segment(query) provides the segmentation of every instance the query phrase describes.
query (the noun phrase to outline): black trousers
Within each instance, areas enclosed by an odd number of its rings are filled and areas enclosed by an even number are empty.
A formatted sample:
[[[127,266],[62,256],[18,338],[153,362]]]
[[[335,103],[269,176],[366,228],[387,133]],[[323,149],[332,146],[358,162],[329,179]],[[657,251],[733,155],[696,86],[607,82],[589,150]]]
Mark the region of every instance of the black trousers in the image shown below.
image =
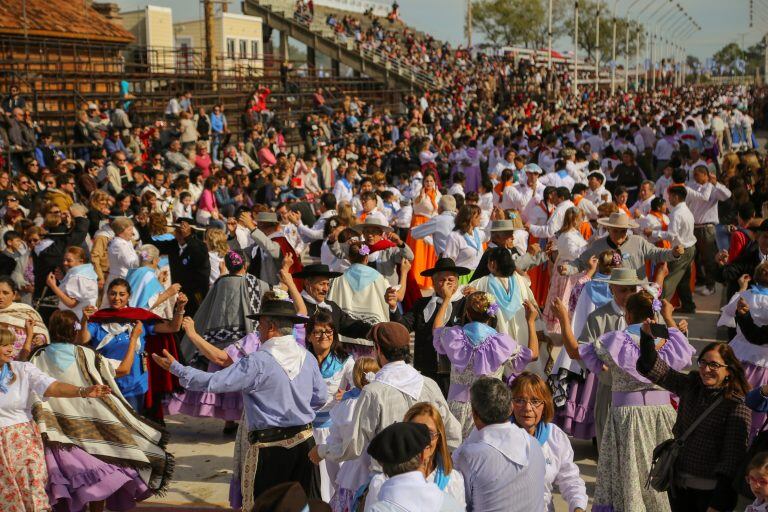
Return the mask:
[[[705,491],[674,486],[672,493],[668,493],[671,508],[672,512],[706,512],[709,507],[710,501],[714,490]]]
[[[320,468],[311,462],[308,455],[311,450],[316,444],[314,438],[312,437],[292,448],[272,447],[263,448],[259,450],[254,486],[254,498],[275,485],[294,481],[300,484],[309,498],[321,499],[320,488]]]

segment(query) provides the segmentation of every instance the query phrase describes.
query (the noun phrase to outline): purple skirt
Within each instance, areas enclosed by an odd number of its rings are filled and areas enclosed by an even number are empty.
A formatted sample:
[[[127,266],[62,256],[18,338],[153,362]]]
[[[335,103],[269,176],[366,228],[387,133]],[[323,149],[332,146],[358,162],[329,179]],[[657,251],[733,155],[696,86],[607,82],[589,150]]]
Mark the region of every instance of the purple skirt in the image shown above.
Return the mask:
[[[587,371],[586,378],[573,377],[568,380],[567,400],[564,406],[556,410],[554,422],[567,434],[578,439],[589,440],[595,437],[594,407],[596,398],[597,378],[593,373]]]
[[[83,510],[88,503],[106,500],[107,509],[115,511],[126,511],[135,508],[137,502],[145,500],[153,494],[135,469],[111,464],[94,457],[79,447],[64,448],[45,446],[45,458],[48,470],[49,480],[46,490],[54,511],[67,512],[78,512]]]
[[[207,392],[186,390],[171,395],[164,405],[166,415],[184,414],[195,417],[209,417],[221,419],[227,421],[237,421],[241,419],[243,407],[242,392],[236,392],[216,394]]]
[[[768,382],[768,368],[757,366],[747,361],[741,361],[744,371],[746,379],[752,389],[753,388],[758,387]],[[750,432],[750,442],[754,439],[761,429],[766,420],[766,413],[760,413],[753,411]]]

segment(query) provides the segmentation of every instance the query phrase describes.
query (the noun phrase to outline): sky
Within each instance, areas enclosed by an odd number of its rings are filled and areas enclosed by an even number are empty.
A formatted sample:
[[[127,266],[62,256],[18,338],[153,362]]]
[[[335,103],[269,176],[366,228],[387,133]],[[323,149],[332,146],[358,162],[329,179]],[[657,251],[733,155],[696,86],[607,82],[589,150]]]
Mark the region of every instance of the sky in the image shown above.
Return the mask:
[[[734,42],[747,47],[756,42],[768,29],[768,0],[754,0],[755,9],[754,28],[749,29],[749,0],[676,0],[703,29],[681,43],[689,52],[703,60],[711,56],[727,43]],[[464,41],[463,27],[467,0],[399,0],[402,15],[406,22],[418,29],[432,34],[439,39],[456,44]],[[152,5],[172,7],[175,21],[198,19],[202,16],[202,4],[197,0],[149,0]],[[124,10],[132,10],[146,5],[148,0],[115,0]],[[556,50],[567,51],[571,49],[571,41],[564,40],[553,44]],[[619,17],[634,0],[617,0]],[[638,13],[643,6],[654,0],[639,0],[632,12]],[[656,0],[654,5],[646,11],[645,16],[651,13],[666,0]],[[234,0],[230,5],[230,12],[240,12],[240,3]],[[603,0],[605,6],[612,8],[612,0]],[[482,42],[482,35],[476,34],[474,39]],[[656,17],[663,18],[664,10]],[[674,34],[666,34],[673,39]]]

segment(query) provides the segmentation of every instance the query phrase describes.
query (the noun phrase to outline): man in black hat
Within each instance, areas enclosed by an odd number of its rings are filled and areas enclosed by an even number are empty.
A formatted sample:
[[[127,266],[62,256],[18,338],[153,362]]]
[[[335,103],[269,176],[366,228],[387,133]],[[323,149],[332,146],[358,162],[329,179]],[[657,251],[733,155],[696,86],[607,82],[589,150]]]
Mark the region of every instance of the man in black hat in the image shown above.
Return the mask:
[[[294,280],[303,280],[302,296],[308,310],[309,317],[313,317],[319,309],[325,309],[332,315],[334,325],[338,330],[340,335],[352,338],[365,338],[372,327],[370,323],[354,318],[332,301],[326,300],[330,287],[330,279],[341,276],[342,272],[332,272],[327,265],[319,264],[306,265],[300,272],[293,273]]]
[[[465,303],[465,299],[459,288],[459,277],[470,273],[470,269],[463,267],[457,267],[451,258],[439,258],[433,268],[423,271],[420,275],[432,278],[435,294],[430,297],[424,297],[417,299],[411,311],[403,315],[397,308],[397,302],[396,291],[389,289],[385,297],[390,307],[390,320],[404,325],[409,331],[414,333],[414,367],[424,375],[436,381],[445,396],[448,390],[450,369],[449,362],[445,367],[438,363],[438,356],[433,345],[433,323],[440,306],[446,298],[443,293],[447,285],[453,292],[450,298],[452,304],[449,310],[446,326],[462,324]]]
[[[373,438],[367,450],[368,454],[381,464],[384,473],[388,478],[381,487],[377,496],[373,497],[369,494],[366,500],[366,508],[372,512],[387,512],[401,510],[415,510],[449,512],[465,510],[454,498],[426,479],[431,469],[431,455],[427,450],[431,443],[431,434],[427,426],[421,423],[409,422],[398,422],[390,425]]]
[[[186,294],[189,300],[186,309],[187,315],[193,317],[209,288],[210,262],[208,251],[205,245],[194,233],[196,228],[194,219],[183,217],[179,217],[174,225],[174,240],[163,241],[153,240],[147,228],[148,218],[144,216],[137,216],[138,229],[142,242],[156,246],[161,254],[168,256],[172,282],[181,284],[181,292]]]
[[[178,376],[180,384],[187,390],[221,393],[242,391],[248,436],[250,443],[243,475],[243,510],[253,510],[254,498],[276,485],[293,481],[299,482],[309,498],[320,498],[319,469],[310,462],[308,454],[315,445],[312,428],[316,410],[323,406],[327,399],[327,389],[315,357],[299,344],[293,336],[293,325],[306,322],[308,318],[297,315],[295,307],[291,302],[273,299],[263,300],[260,312],[247,317],[259,320],[257,330],[262,343],[260,350],[217,372],[209,373],[181,365],[165,350],[162,357],[154,353],[153,359],[163,368]]]

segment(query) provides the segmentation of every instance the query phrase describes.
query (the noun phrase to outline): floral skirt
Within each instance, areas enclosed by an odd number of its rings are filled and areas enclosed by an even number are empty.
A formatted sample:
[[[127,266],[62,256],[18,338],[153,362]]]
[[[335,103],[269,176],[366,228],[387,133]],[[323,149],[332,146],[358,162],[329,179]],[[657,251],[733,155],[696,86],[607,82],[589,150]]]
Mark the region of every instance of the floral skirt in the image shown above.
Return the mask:
[[[762,366],[758,366],[748,361],[741,361],[747,382],[750,384],[750,388],[758,387],[768,382],[768,368]],[[766,420],[766,413],[761,413],[753,411],[750,432],[750,442],[761,430]]]
[[[48,479],[45,461],[43,445],[37,426],[34,422],[27,422],[0,428],[0,499],[3,512],[34,512],[50,510],[49,502],[45,487]]]
[[[565,304],[569,303],[571,291],[580,279],[579,275],[562,276],[556,270],[551,274],[549,290],[547,296],[552,298],[557,297],[561,299]],[[553,334],[560,334],[561,331],[559,322],[554,314],[553,305],[553,301],[547,301],[543,313],[543,318],[546,323],[546,332]]]

